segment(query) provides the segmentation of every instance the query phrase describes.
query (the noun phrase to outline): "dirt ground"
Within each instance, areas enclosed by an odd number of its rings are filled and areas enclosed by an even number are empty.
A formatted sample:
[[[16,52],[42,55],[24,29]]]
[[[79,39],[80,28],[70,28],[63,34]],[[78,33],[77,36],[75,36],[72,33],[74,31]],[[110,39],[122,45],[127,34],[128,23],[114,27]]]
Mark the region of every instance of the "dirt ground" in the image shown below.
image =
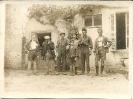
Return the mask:
[[[69,72],[68,75],[42,75],[45,73],[42,70],[38,71],[38,75],[33,75],[27,76],[27,71],[25,70],[16,70],[6,69],[5,72],[5,92],[10,93],[16,93],[14,92],[28,93],[32,92],[35,93],[52,94],[52,93],[57,94],[64,95],[62,94],[76,95],[80,95],[82,96],[90,94],[128,94],[129,92],[129,82],[125,77],[123,74],[118,73],[112,74],[108,74],[108,76],[103,77],[97,76],[93,76],[95,75],[95,71],[91,71],[90,74],[90,76],[84,75],[69,76]]]

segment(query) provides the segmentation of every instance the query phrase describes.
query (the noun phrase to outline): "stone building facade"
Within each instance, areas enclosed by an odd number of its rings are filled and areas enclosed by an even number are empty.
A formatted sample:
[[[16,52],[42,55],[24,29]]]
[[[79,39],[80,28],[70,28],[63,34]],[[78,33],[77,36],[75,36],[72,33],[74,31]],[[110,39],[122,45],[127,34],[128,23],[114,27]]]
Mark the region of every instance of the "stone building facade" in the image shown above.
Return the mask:
[[[109,66],[114,66],[118,67],[118,66],[122,65],[121,60],[122,59],[128,59],[129,57],[129,44],[130,27],[129,26],[131,18],[131,10],[130,6],[104,6],[98,9],[92,8],[91,10],[93,13],[84,17],[82,15],[78,14],[74,16],[73,26],[79,27],[78,28],[80,35],[82,27],[86,27],[88,32],[88,35],[92,37],[93,45],[95,40],[98,35],[97,30],[100,26],[103,30],[103,35],[109,38],[110,38],[113,43],[110,49],[109,55],[108,53],[107,55],[107,59],[105,64]],[[6,15],[5,19],[6,23],[5,30],[5,67],[18,68],[22,68],[23,65],[22,60],[23,62],[23,36],[26,43],[30,39],[32,31],[33,32],[37,34],[37,35],[41,33],[44,34],[50,33],[51,39],[55,42],[55,46],[59,36],[59,32],[62,31],[67,33],[66,28],[67,26],[64,21],[60,19],[56,20],[56,25],[51,25],[44,15],[41,19],[45,21],[46,23],[45,25],[40,23],[33,18],[31,19],[28,18],[27,15],[28,14],[27,9],[33,5],[29,5],[19,4],[21,5],[15,4],[8,4],[5,6],[6,10]],[[95,62],[94,55],[93,53],[90,58],[90,65],[91,67],[95,67],[94,60]],[[122,32],[120,29],[121,27],[122,29],[122,25],[124,28]],[[121,38],[118,36],[123,35]],[[124,37],[124,40],[120,39]],[[24,55],[25,58],[27,56],[25,55]]]

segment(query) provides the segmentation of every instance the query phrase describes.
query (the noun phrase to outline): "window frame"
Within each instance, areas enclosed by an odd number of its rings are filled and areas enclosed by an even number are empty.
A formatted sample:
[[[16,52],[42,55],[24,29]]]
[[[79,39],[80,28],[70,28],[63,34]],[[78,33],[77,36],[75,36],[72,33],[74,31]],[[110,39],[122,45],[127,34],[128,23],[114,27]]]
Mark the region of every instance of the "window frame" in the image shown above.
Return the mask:
[[[94,15],[87,15],[84,19],[84,26],[87,27],[91,27],[89,28],[93,27],[92,28],[102,27],[102,14],[96,14]],[[98,15],[101,15],[101,25],[94,25],[94,20],[95,22],[94,17]],[[92,25],[90,26],[86,26],[85,23],[85,19],[89,16],[91,16],[92,21]]]

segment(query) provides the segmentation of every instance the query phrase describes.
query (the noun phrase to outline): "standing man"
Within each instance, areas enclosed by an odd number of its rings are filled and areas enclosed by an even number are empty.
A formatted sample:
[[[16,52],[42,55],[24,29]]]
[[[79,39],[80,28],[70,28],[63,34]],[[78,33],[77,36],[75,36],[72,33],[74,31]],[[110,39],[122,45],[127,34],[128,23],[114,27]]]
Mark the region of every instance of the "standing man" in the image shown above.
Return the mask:
[[[110,40],[106,37],[105,37],[101,34],[103,33],[102,29],[98,29],[97,31],[99,36],[96,38],[95,43],[94,49],[95,59],[96,72],[96,76],[100,75],[99,74],[99,70],[98,61],[100,61],[101,58],[101,75],[102,75],[104,68],[104,62],[106,59],[106,53],[108,53],[109,49],[108,49],[111,45],[112,44]]]
[[[70,44],[67,55],[68,55],[69,64],[70,68],[71,76],[74,76],[75,75],[77,71],[74,70],[76,69],[75,65],[77,54],[77,48],[74,43],[74,40],[72,40],[71,39]]]
[[[40,46],[39,48],[39,44],[37,40],[36,41],[36,37],[35,34],[33,34],[30,41],[27,43],[26,43],[25,47],[27,51],[28,55],[28,72],[27,76],[28,76],[30,75],[30,71],[32,63],[32,61],[34,66],[33,67],[33,70],[34,68],[33,72],[36,76],[37,68],[36,64],[37,62],[37,54],[39,50]]]
[[[69,46],[69,42],[68,39],[65,38],[65,33],[60,33],[60,37],[58,41],[57,42],[57,75],[59,75],[59,74],[61,70],[60,71],[61,67],[61,62],[62,64],[62,72],[64,72],[65,72],[66,68],[66,48],[70,48],[67,46]],[[64,74],[65,74],[66,73],[64,73]]]
[[[53,73],[53,72],[55,69],[54,65],[55,53],[54,51],[55,47],[53,42],[51,41],[49,36],[45,36],[45,38],[44,36],[45,40],[42,44],[42,59],[44,59],[46,64],[46,71],[45,75],[46,75],[50,74],[50,71],[52,75]]]
[[[86,61],[87,69],[87,74],[88,76],[90,71],[89,60],[89,56],[91,55],[91,51],[93,47],[92,40],[90,36],[87,36],[87,29],[86,28],[82,28],[82,35],[79,41],[79,45],[81,49],[81,60],[82,70],[82,74],[84,74],[85,70],[85,63]]]

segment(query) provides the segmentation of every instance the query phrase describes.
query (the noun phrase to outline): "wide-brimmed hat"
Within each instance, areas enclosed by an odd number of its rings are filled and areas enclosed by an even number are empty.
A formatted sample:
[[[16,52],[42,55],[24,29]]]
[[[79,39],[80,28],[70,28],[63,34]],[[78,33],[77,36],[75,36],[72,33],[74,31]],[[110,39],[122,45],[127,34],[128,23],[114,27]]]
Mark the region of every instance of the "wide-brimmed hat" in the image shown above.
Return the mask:
[[[50,39],[50,36],[46,36],[43,38],[47,39]]]
[[[87,31],[87,29],[86,28],[82,28],[82,31]]]
[[[104,31],[100,28],[96,30],[98,31],[96,32],[102,32]]]
[[[63,32],[61,32],[60,35],[64,34],[65,36],[65,33]]]

